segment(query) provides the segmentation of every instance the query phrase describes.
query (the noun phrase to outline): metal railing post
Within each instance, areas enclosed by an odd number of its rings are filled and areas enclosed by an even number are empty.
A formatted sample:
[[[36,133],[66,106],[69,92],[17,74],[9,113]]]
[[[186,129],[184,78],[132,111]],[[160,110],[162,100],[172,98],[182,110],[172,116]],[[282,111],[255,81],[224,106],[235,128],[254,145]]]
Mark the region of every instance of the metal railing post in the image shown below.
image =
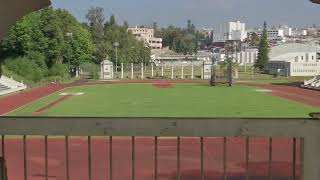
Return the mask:
[[[155,149],[154,155],[155,153],[155,160],[154,158],[155,163],[154,161],[155,165],[155,170],[154,168],[155,172],[154,171],[155,175],[155,180],[158,180],[158,137],[156,136],[154,141],[155,145],[154,143],[155,147],[154,151]]]
[[[45,135],[44,140],[44,144],[45,148],[44,146],[45,152],[45,180],[48,180],[48,175],[49,177],[48,172],[48,137],[49,136]]]
[[[113,138],[111,135],[109,138],[109,172],[110,170],[109,175],[109,179],[112,180],[113,180],[113,146],[112,148],[113,144]]]
[[[26,138],[27,138],[25,134],[23,137],[23,158],[24,174],[24,180],[28,180],[28,174],[27,159],[27,145]]]
[[[1,167],[2,165],[1,174],[1,180],[7,180],[6,177],[6,165],[5,160],[6,160],[5,156],[6,158],[5,153],[5,135],[2,135],[1,138],[1,152],[2,158]]]

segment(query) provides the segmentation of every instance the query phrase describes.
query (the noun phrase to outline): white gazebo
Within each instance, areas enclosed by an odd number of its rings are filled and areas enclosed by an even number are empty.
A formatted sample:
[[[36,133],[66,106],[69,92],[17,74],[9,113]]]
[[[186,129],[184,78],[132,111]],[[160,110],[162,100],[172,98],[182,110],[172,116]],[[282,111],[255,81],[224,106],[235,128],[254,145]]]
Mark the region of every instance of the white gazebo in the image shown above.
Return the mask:
[[[101,79],[113,79],[113,61],[112,63],[109,59],[108,61],[108,55],[105,60],[101,62],[101,76],[100,74]]]

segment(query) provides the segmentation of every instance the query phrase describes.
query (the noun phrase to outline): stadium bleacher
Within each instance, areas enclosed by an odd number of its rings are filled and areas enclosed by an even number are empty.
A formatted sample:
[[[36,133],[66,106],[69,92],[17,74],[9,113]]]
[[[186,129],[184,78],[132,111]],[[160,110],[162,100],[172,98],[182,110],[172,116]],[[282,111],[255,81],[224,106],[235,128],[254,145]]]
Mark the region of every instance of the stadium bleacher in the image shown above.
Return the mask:
[[[307,81],[305,81],[303,87],[311,89],[319,89],[320,91],[320,75],[318,75],[313,78]]]
[[[1,76],[0,79],[0,96],[3,95],[4,95],[20,91],[25,89],[28,87],[24,84],[16,81],[11,78],[9,78],[5,76]]]

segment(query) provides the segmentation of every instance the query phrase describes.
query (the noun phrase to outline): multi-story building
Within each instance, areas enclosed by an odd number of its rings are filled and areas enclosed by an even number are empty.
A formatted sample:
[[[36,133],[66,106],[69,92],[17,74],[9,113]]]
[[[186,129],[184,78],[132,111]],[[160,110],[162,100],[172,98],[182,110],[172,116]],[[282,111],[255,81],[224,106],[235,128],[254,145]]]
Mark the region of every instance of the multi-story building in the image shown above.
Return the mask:
[[[162,49],[162,38],[158,38],[154,37],[154,29],[148,28],[141,28],[136,27],[132,28],[128,28],[128,31],[132,33],[137,39],[145,43],[145,45],[151,48],[152,49]]]
[[[284,33],[284,36],[289,36],[290,38],[293,34],[293,29],[290,27],[286,25],[282,25],[281,27],[280,25],[280,29],[283,29]]]
[[[242,23],[239,21],[235,22],[229,22],[217,25],[214,26],[213,31],[213,43],[223,43],[229,40],[240,41],[242,41],[246,39],[247,37],[247,33],[245,27],[245,23]]]
[[[281,45],[271,48],[270,56],[270,60],[267,64],[265,69],[267,73],[272,74],[288,76],[314,76],[320,74],[320,61],[319,57],[320,47],[312,45],[304,44],[293,43]]]
[[[285,31],[283,29],[273,28],[271,29],[267,29],[267,33],[268,41],[271,42],[285,42]],[[252,29],[248,30],[248,36],[253,36],[251,35],[256,34],[260,37],[261,37],[263,33],[263,29]]]

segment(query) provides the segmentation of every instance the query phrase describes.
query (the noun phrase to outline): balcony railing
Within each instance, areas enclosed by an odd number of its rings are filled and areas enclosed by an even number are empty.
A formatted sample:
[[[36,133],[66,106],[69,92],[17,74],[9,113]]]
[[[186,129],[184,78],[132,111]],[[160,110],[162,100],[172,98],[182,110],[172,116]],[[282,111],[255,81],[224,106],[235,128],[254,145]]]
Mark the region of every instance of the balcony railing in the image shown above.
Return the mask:
[[[76,136],[86,137],[86,142],[88,146],[87,152],[88,172],[88,180],[93,179],[92,165],[96,162],[92,158],[93,137],[107,137],[109,145],[109,174],[107,179],[114,180],[113,170],[115,170],[113,157],[115,152],[113,148],[113,137],[130,137],[131,147],[131,173],[132,171],[131,179],[136,179],[136,173],[137,169],[136,164],[136,138],[141,137],[147,137],[152,138],[153,142],[154,150],[154,179],[159,180],[158,161],[158,142],[160,137],[176,137],[176,167],[177,173],[174,179],[181,180],[181,139],[184,137],[193,137],[199,139],[199,156],[200,158],[199,177],[195,179],[205,180],[204,163],[204,138],[219,137],[223,139],[222,143],[223,149],[223,179],[227,179],[226,153],[227,149],[227,137],[242,137],[245,141],[245,165],[246,173],[245,178],[249,180],[248,170],[249,162],[249,145],[251,137],[267,137],[270,143],[268,164],[269,179],[272,179],[271,167],[273,150],[271,145],[273,138],[292,138],[293,151],[292,168],[292,180],[298,179],[296,169],[297,163],[296,154],[297,139],[301,143],[302,161],[302,180],[320,180],[320,121],[309,119],[239,119],[235,118],[227,119],[219,118],[215,119],[195,118],[60,118],[54,117],[50,118],[34,117],[0,117],[1,150],[2,158],[6,159],[6,141],[10,140],[9,135],[18,136],[22,136],[23,162],[23,174],[24,180],[28,180],[28,163],[27,142],[29,136],[43,136],[44,142],[44,155],[43,159],[44,163],[44,179],[49,179],[48,172],[48,143],[50,136],[57,136],[64,141],[64,146],[66,166],[66,174],[65,179],[70,180],[70,157],[71,153],[69,145],[69,137]],[[2,161],[1,179],[5,179],[5,161]]]

